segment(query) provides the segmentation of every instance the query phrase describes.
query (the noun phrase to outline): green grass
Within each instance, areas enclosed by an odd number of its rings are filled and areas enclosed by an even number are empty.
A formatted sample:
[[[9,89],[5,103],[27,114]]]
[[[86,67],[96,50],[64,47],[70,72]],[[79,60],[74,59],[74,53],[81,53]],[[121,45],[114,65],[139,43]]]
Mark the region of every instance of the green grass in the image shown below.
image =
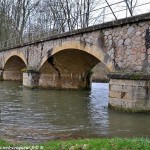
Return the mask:
[[[3,147],[12,146],[14,145],[6,141],[2,140],[0,140],[0,147]]]
[[[80,139],[76,140],[60,141],[59,140],[55,141],[51,141],[35,145],[27,144],[25,144],[13,145],[1,140],[0,143],[0,147],[5,146],[15,147],[19,147],[19,146],[23,148],[28,147],[29,149],[36,150],[150,150],[150,139],[138,138],[129,139],[123,138],[112,138],[110,139]]]

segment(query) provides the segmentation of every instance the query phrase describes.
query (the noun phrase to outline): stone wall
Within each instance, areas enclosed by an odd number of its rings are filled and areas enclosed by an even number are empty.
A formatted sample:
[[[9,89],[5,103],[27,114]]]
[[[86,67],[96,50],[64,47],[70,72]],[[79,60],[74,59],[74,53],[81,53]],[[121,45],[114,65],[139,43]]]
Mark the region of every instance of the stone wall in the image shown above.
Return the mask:
[[[40,71],[43,64],[47,61],[49,57],[54,57],[54,55],[58,54],[60,59],[57,62],[59,65],[58,69],[62,72],[66,69],[62,68],[68,65],[74,71],[79,69],[76,68],[80,68],[79,58],[81,63],[85,64],[86,72],[83,70],[82,74],[86,74],[91,68],[90,64],[92,64],[95,60],[101,62],[107,66],[111,71],[122,70],[133,71],[146,72],[150,73],[150,49],[146,49],[145,44],[145,33],[146,29],[150,26],[150,13],[110,22],[86,28],[56,35],[53,35],[47,38],[43,38],[37,41],[29,43],[25,43],[21,45],[17,45],[16,47],[11,47],[0,52],[0,69],[5,70],[7,67],[7,71],[11,71],[12,66],[16,67],[21,65],[15,65],[17,64],[14,58],[18,58],[16,57],[12,58],[12,56],[17,56],[23,60],[24,64],[19,70],[25,67]],[[72,60],[74,60],[72,64],[76,64],[74,68],[68,63]],[[93,56],[93,60],[89,57],[80,57],[85,55]],[[10,65],[6,67],[8,60],[12,60]],[[79,57],[74,57],[74,55],[77,51]],[[86,61],[90,62],[87,65]],[[83,55],[82,52],[86,52]],[[63,64],[64,61],[67,64]],[[73,72],[69,72],[70,74]],[[71,53],[68,52],[71,51]]]
[[[150,75],[134,74],[111,74],[109,75],[110,79],[109,86],[110,84],[109,91],[109,106],[114,109],[136,112],[143,112],[150,111]]]
[[[109,78],[107,76],[108,73],[110,73],[109,69],[103,64],[102,63],[98,63],[92,70],[93,74],[92,75],[92,81],[95,82],[109,82]]]
[[[0,51],[0,69],[4,71],[4,72],[0,74],[1,79],[3,74],[4,79],[12,79],[20,80],[21,78],[18,72],[25,68],[34,72],[29,72],[23,73],[23,85],[33,88],[36,87],[46,87],[62,89],[77,89],[90,88],[91,78],[91,69],[100,62],[107,67],[100,65],[99,69],[94,68],[95,73],[95,77],[103,75],[105,79],[105,73],[109,72],[106,67],[111,71],[118,72],[129,72],[131,73],[140,72],[148,74],[148,78],[139,78],[139,75],[124,76],[110,77],[110,93],[109,106],[121,109],[130,109],[133,111],[150,111],[150,49],[146,49],[145,42],[146,29],[150,28],[150,13],[141,15],[110,22],[82,29],[51,36],[47,38],[42,38],[40,40],[11,47]]]
[[[16,55],[22,52],[25,58],[28,63],[28,67],[39,68],[41,62],[44,57],[49,55],[57,46],[61,46],[64,42],[69,41],[78,41],[85,46],[90,45],[91,54],[98,53],[94,49],[95,46],[98,50],[99,48],[99,53],[104,52],[108,54],[105,59],[98,57],[104,61],[108,60],[109,55],[111,57],[116,69],[121,70],[141,71],[150,72],[150,49],[145,49],[145,33],[146,29],[150,26],[150,14],[145,14],[136,16],[129,18],[123,19],[102,24],[74,31],[56,35],[53,35],[48,38],[33,42],[29,43],[24,43],[23,45],[19,45],[14,48],[7,49],[0,52],[0,67],[2,70],[6,62],[5,58],[12,52],[16,51]],[[89,50],[86,51],[89,53]],[[80,46],[76,48],[80,48]],[[70,47],[71,49],[71,44]],[[106,62],[101,62],[104,63]]]
[[[14,81],[12,80],[22,81],[23,77],[23,75],[21,71],[4,71],[3,74],[3,80],[11,80]]]
[[[120,70],[142,71],[150,72],[150,49],[147,50],[145,46],[145,32],[150,26],[150,21],[145,21],[147,22],[141,22],[130,24],[123,25],[119,27],[103,30],[104,36],[105,45],[107,53],[114,61],[116,68]]]
[[[27,72],[29,73],[24,72],[23,75],[23,85],[30,88],[37,88],[38,87],[39,79],[39,74],[35,72]]]
[[[61,76],[61,78],[57,75],[51,74],[53,75],[49,74],[40,74],[40,77],[38,87],[42,88],[55,89],[90,89],[91,87],[90,83],[92,82],[88,81],[90,82],[85,81],[88,79],[84,79],[81,75],[79,76],[66,75],[65,77],[65,75]]]

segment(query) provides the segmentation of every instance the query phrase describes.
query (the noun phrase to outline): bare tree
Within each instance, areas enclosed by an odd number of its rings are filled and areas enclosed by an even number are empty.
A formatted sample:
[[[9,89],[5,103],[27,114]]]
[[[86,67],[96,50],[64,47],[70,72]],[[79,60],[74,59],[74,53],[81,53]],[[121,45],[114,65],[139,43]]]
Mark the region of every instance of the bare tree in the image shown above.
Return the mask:
[[[92,7],[94,3],[93,2],[92,0],[56,0],[58,1],[50,0],[44,0],[42,4],[42,7],[40,7],[40,12],[47,14],[50,14],[45,16],[49,16],[46,20],[47,22],[53,30],[58,30],[56,31],[61,32],[70,31],[78,28],[87,27],[89,26],[89,22],[91,15],[91,14],[93,7]],[[39,15],[40,20],[42,20],[44,15]]]
[[[101,20],[105,20],[105,9],[100,9],[103,11],[95,12],[95,8],[102,3],[105,2],[106,6],[111,12],[115,19],[117,19],[117,18],[111,4],[109,0],[33,0],[35,1],[27,0],[0,0],[0,24],[1,22],[0,31],[0,40],[4,39],[4,40],[9,38],[7,37],[13,37],[18,35],[21,37],[26,34],[30,36],[30,34],[39,32],[43,34],[47,33],[48,32],[52,32],[59,33],[74,30],[80,28],[88,27],[89,25],[93,25],[93,23],[97,23]],[[138,2],[138,0],[124,0],[125,4],[129,11],[131,16],[132,16],[135,8]]]
[[[0,0],[0,25],[1,23],[0,30],[0,40],[2,41],[7,39],[9,39],[7,38],[11,36],[9,35],[14,33],[14,30],[12,26],[11,27],[12,21],[12,20],[10,16],[11,14],[11,10],[10,6],[12,2],[13,1],[7,1],[9,0],[4,1]]]
[[[124,0],[126,4],[128,9],[131,16],[133,16],[133,13],[136,6],[138,2],[138,0]]]
[[[13,8],[12,11],[12,18],[14,21],[14,26],[19,33],[21,37],[22,36],[28,20],[30,15],[35,8],[36,7],[38,6],[39,2],[40,1],[34,2],[36,3],[31,3],[31,0],[17,0],[12,7]]]
[[[27,24],[28,20],[28,19],[30,15],[35,9],[39,3],[40,0],[38,0],[35,2],[34,3],[29,0],[0,0],[0,10],[1,20],[0,18],[1,24],[1,38],[3,33],[4,35],[5,33],[5,39],[9,39],[8,38],[9,35],[9,38],[12,37],[19,35],[21,38],[23,34]]]

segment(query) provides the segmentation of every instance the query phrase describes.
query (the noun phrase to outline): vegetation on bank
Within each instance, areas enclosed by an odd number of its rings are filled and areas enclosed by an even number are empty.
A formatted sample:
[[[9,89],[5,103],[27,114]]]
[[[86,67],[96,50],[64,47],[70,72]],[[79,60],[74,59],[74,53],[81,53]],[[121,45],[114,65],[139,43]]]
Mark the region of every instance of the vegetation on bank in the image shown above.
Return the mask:
[[[13,149],[11,148],[16,148],[17,150],[21,149],[40,150],[146,150],[150,149],[150,139],[140,138],[127,139],[125,138],[113,138],[109,139],[103,138],[105,139],[82,139],[63,141],[58,141],[60,140],[55,141],[51,141],[39,144],[34,145],[28,144],[11,144],[5,141],[1,140],[0,141],[0,146],[1,150],[3,147],[4,149],[8,147],[8,148]]]

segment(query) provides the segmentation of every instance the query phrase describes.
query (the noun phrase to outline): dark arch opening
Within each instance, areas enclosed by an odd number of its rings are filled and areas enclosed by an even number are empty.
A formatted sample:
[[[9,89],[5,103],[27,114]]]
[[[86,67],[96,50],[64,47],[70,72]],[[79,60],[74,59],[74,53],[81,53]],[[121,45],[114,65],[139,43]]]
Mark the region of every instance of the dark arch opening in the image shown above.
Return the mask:
[[[20,57],[16,56],[13,56],[9,58],[6,63],[4,67],[3,78],[5,80],[17,80],[22,81],[23,77],[22,69],[25,68],[26,68],[26,64],[25,63]]]
[[[109,78],[107,76],[108,73],[109,75],[110,71],[106,66],[107,65],[105,65],[101,62],[100,62],[95,66],[94,67],[92,70],[93,74],[92,75],[92,82],[96,82],[107,83],[109,82]]]

